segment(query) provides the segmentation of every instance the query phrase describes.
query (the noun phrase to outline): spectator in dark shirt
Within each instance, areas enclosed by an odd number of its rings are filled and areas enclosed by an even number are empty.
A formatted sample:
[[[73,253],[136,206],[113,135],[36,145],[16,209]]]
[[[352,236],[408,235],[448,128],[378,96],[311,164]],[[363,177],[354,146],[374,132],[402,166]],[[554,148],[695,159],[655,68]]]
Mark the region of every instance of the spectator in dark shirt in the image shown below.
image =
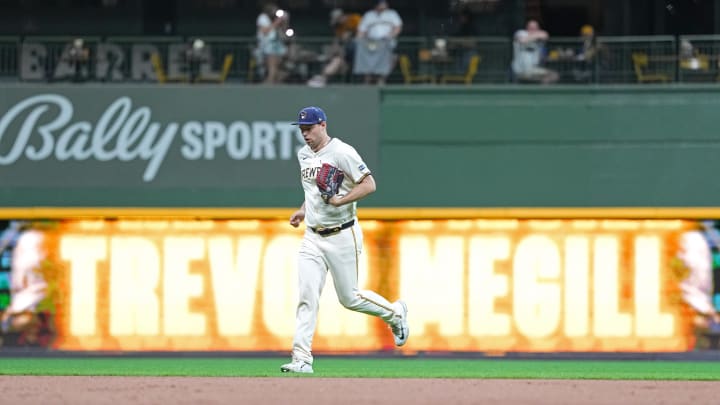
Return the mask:
[[[334,38],[327,51],[327,57],[328,61],[320,74],[316,75],[309,80],[307,84],[312,87],[324,87],[330,77],[345,72],[352,66],[355,52],[355,38],[360,21],[362,17],[359,13],[346,13],[342,9],[336,8],[330,13],[330,25],[334,31]]]
[[[452,36],[461,37],[472,37],[477,35],[477,29],[476,29],[474,16],[472,12],[466,8],[462,8],[459,12],[456,17],[454,27],[451,33]]]

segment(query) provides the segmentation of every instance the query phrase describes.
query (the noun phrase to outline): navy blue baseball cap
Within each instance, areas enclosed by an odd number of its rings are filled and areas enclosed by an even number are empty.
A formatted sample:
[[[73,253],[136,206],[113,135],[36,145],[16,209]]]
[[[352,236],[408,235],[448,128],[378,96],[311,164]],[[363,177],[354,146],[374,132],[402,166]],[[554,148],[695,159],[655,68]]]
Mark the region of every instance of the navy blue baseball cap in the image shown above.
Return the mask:
[[[326,113],[319,107],[310,106],[302,109],[298,114],[298,121],[291,124],[296,125],[312,125],[327,121]]]

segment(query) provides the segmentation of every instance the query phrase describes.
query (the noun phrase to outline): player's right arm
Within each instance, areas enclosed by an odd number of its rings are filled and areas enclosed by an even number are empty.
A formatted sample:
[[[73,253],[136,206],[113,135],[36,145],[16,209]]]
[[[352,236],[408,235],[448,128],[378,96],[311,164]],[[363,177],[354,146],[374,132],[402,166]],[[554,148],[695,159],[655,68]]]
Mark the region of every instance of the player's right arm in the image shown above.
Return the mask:
[[[303,202],[302,206],[290,216],[290,225],[296,228],[298,227],[300,223],[304,220],[305,216],[305,202]]]

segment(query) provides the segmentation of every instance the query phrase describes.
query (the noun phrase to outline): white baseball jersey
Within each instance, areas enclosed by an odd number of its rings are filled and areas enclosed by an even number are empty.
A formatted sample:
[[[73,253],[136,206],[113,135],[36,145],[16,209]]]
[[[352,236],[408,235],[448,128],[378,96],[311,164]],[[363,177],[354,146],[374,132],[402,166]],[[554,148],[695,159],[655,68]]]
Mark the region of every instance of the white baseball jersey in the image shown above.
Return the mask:
[[[298,155],[302,184],[305,196],[305,221],[307,226],[314,227],[320,226],[325,227],[339,225],[356,218],[356,202],[337,207],[327,204],[322,200],[316,181],[316,176],[323,163],[328,163],[342,170],[345,176],[337,195],[347,194],[354,186],[371,173],[367,166],[354,148],[337,138],[333,138],[319,152],[315,153],[306,145],[298,151]]]
[[[346,174],[339,191],[341,195],[348,193],[352,188],[371,172],[354,148],[336,138],[332,138],[317,154],[306,145],[297,153],[301,171],[301,179],[305,196],[305,219],[307,226],[299,252],[298,267],[299,302],[296,313],[297,326],[293,342],[293,359],[313,364],[312,341],[316,327],[320,297],[328,272],[332,275],[338,300],[347,309],[379,317],[390,325],[397,322],[395,315],[399,307],[373,291],[361,289],[358,283],[359,256],[362,252],[363,234],[357,221],[350,227],[339,232],[324,236],[314,232],[309,228],[338,226],[356,218],[356,203],[351,203],[336,207],[326,203],[321,199],[315,176],[325,162],[339,168]]]

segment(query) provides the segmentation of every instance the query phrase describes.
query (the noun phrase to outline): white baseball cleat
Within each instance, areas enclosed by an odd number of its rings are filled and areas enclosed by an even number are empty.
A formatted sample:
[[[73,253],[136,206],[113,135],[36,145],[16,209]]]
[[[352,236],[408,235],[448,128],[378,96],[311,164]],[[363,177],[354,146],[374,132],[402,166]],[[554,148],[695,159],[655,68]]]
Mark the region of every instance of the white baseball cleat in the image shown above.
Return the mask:
[[[298,360],[294,360],[290,363],[285,364],[280,367],[281,372],[305,373],[312,373],[314,372],[311,364]]]
[[[409,328],[407,320],[407,311],[408,313],[406,302],[399,300],[394,303],[395,308],[395,322],[390,327],[394,336],[394,339],[396,346],[403,346],[406,342],[409,336]]]

